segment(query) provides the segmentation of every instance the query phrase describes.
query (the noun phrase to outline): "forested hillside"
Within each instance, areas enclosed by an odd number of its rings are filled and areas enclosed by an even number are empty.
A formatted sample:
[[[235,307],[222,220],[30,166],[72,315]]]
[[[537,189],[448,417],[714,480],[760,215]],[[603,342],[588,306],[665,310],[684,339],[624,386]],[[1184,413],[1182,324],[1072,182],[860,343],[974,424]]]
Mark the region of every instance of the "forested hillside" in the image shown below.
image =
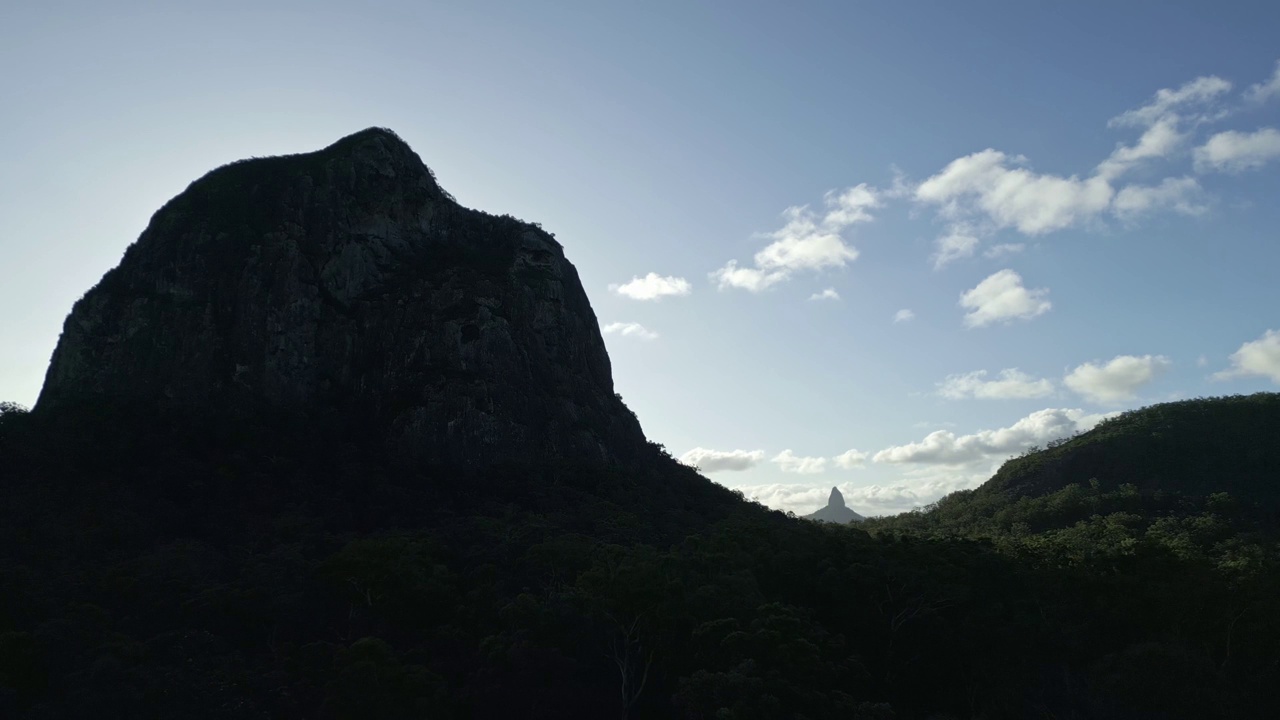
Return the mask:
[[[42,416],[12,410],[0,416],[0,710],[4,717],[407,718],[571,717],[698,718],[1263,718],[1276,707],[1280,646],[1280,554],[1263,487],[1278,466],[1275,443],[1252,454],[1226,452],[1258,423],[1275,422],[1275,395],[1158,407],[1126,416],[1055,448],[1012,461],[986,488],[949,497],[930,510],[850,528],[806,522],[747,503],[669,460],[646,467],[509,466],[473,474],[388,461],[349,427],[207,418],[199,425],[140,414]],[[1202,451],[1221,427],[1220,479],[1184,485],[1166,474],[1158,484],[1129,463],[1123,476],[1034,475],[1035,467],[1075,467],[1072,453],[1105,443],[1148,458],[1147,438],[1200,436],[1202,444],[1166,446]],[[1198,458],[1164,458],[1160,468],[1209,466]],[[1023,487],[1044,488],[1042,495],[1017,496]],[[1202,419],[1196,431],[1181,426],[1187,417]],[[1248,483],[1235,473],[1242,468],[1258,471]]]

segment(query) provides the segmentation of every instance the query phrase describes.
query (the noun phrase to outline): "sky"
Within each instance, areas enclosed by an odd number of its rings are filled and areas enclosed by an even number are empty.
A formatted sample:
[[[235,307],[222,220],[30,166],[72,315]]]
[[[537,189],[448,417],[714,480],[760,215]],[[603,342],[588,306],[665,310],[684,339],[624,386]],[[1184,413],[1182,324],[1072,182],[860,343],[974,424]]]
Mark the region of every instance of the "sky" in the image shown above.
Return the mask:
[[[311,151],[368,126],[390,127],[405,139],[463,205],[540,223],[560,240],[581,275],[610,349],[616,386],[651,438],[713,479],[775,508],[806,514],[823,505],[833,485],[864,516],[900,512],[983,482],[1007,457],[1091,427],[1109,414],[1162,401],[1280,389],[1280,6],[1271,2],[673,2],[298,2],[49,2],[0,6],[0,349],[0,399],[33,405],[64,319],[75,300],[115,264],[161,205],[206,171],[239,158]]]

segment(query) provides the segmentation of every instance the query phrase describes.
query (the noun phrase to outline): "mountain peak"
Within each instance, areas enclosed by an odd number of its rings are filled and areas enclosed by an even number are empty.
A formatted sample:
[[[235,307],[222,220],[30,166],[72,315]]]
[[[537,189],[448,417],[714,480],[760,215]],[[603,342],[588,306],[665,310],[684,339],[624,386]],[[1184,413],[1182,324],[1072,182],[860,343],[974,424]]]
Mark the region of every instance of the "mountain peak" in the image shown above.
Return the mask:
[[[610,363],[595,315],[576,272],[559,243],[539,226],[463,208],[439,187],[429,169],[403,140],[386,128],[368,128],[311,153],[237,161],[208,173],[162,207],[124,257],[70,312],[52,360],[36,410],[117,402],[200,414],[212,410],[262,407],[307,416],[334,411],[347,418],[359,414],[396,448],[439,462],[485,463],[550,457],[611,461],[633,456],[647,446],[637,420],[614,393]]]
[[[853,522],[860,522],[866,518],[847,507],[843,495],[837,487],[832,487],[827,505],[813,513],[803,516],[807,519],[818,521],[845,524]]]
[[[830,494],[827,507],[845,507],[845,501],[842,494],[837,487],[833,487]]]

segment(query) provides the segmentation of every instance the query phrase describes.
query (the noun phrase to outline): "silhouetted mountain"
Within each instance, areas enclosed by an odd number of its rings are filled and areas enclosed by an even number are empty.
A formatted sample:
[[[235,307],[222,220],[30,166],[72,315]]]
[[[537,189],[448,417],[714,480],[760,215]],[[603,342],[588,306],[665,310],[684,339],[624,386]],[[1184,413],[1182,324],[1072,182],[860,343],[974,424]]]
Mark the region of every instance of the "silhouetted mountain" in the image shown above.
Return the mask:
[[[406,146],[387,130],[366,130],[314,154],[240,162],[210,173],[164,207],[121,263],[72,310],[35,412],[0,402],[0,718],[200,718],[209,719],[624,718],[872,720],[955,718],[1271,718],[1280,702],[1280,550],[1275,543],[1276,395],[1176,404],[1128,414],[1064,444],[1011,462],[983,489],[949,496],[931,510],[851,525],[807,522],[746,502],[644,440],[638,422],[613,393],[607,355],[581,285],[555,240],[535,226],[459,208]],[[828,509],[852,514],[834,489]]]
[[[635,460],[646,446],[638,421],[614,393],[610,364],[596,319],[577,274],[555,239],[537,226],[460,207],[440,186],[416,154],[390,130],[373,128],[351,135],[316,153],[240,161],[210,172],[160,209],[120,263],[77,303],[64,325],[36,410],[109,402],[200,412],[264,408],[303,417],[336,412],[381,429],[389,447],[436,462],[473,463],[556,458],[590,461]]]
[[[974,490],[956,492],[937,502],[930,510],[876,522],[885,527],[929,527],[1003,532],[1020,523],[1032,532],[1068,526],[1110,509],[1138,512],[1147,519],[1201,513],[1207,508],[1232,506],[1231,517],[1280,532],[1280,393],[1259,393],[1254,395],[1180,401],[1124,412],[1075,437],[1052,443],[1047,449],[1035,448],[1005,463],[990,480]]]
[[[846,506],[843,495],[837,488],[833,486],[827,505],[813,513],[803,516],[806,519],[817,521],[844,524],[863,521],[865,518]]]

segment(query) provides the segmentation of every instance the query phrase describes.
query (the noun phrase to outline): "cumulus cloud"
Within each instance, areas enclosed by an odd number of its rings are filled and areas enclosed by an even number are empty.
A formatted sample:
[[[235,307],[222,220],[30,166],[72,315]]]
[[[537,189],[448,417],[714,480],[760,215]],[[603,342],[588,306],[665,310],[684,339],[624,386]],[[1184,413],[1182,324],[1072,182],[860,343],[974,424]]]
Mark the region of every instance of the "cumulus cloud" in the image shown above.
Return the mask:
[[[833,288],[828,288],[818,293],[815,293],[809,297],[809,300],[840,300],[840,297],[837,291]]]
[[[1105,364],[1089,362],[1078,366],[1064,377],[1064,385],[1092,402],[1103,404],[1115,404],[1133,400],[1138,390],[1172,365],[1167,357],[1150,355],[1138,356],[1120,355]]]
[[[909,309],[900,309],[895,313],[893,321],[896,323],[903,322],[908,322],[914,319],[915,315],[913,311]]]
[[[657,333],[649,330],[639,323],[633,322],[615,322],[607,325],[602,328],[603,334],[616,334],[625,337],[635,337],[644,340],[653,340],[659,337]]]
[[[851,449],[843,453],[834,457],[833,459],[836,465],[843,469],[855,469],[864,467],[866,461],[869,457],[869,453],[855,449]]]
[[[1253,85],[1246,91],[1245,96],[1246,100],[1257,103],[1265,102],[1273,98],[1280,97],[1280,60],[1278,60],[1272,75],[1267,81]]]
[[[825,472],[826,457],[806,457],[796,456],[790,449],[786,449],[771,459],[771,462],[776,463],[782,472],[805,474],[815,474]]]
[[[985,369],[964,374],[949,375],[943,382],[938,383],[938,394],[947,399],[963,399],[967,398],[988,399],[1027,399],[1044,397],[1054,392],[1054,383],[1047,379],[1037,379],[1020,371],[1016,368],[1001,370],[998,378],[990,380],[985,379],[987,375]]]
[[[1249,133],[1234,131],[1227,131],[1214,135],[1202,146],[1194,150],[1196,170],[1204,171],[1213,170],[1225,172],[1239,172],[1259,168],[1273,160],[1280,159],[1280,130],[1268,127]]]
[[[670,276],[665,277],[652,272],[643,277],[635,277],[630,281],[624,284],[610,284],[609,290],[623,296],[638,300],[659,300],[664,297],[689,295],[693,287],[685,278]]]
[[[761,450],[743,450],[721,451],[699,447],[695,447],[682,455],[679,459],[684,464],[697,467],[704,473],[710,473],[726,471],[744,471],[752,468],[764,459],[765,453]]]
[[[1175,156],[1184,147],[1191,132],[1186,128],[1219,119],[1227,114],[1218,101],[1231,89],[1231,82],[1213,76],[1197,78],[1175,89],[1160,89],[1146,104],[1109,120],[1110,127],[1135,127],[1143,130],[1135,143],[1120,143],[1087,177],[1058,175],[1033,171],[1023,155],[1010,155],[992,148],[957,158],[915,187],[913,198],[919,203],[936,207],[940,216],[950,222],[972,222],[980,232],[962,236],[971,238],[1010,228],[1030,237],[1093,222],[1110,212],[1129,220],[1144,210],[1168,209],[1193,215],[1203,211],[1203,204],[1196,201],[1200,187],[1190,178],[1167,178],[1152,186],[1133,185],[1117,190],[1115,183],[1123,174],[1146,162]],[[950,235],[940,239],[933,260],[939,266],[972,253],[977,244]],[[1254,147],[1247,156],[1254,159],[1264,150]],[[1218,156],[1227,151],[1226,142],[1221,141]]]
[[[1231,368],[1215,374],[1214,379],[1223,380],[1251,376],[1260,376],[1269,378],[1272,382],[1280,384],[1280,330],[1267,330],[1259,339],[1243,343],[1241,347],[1230,356]]]
[[[908,463],[959,466],[979,463],[1021,452],[1034,445],[1039,445],[1088,430],[1110,415],[1088,414],[1080,409],[1045,409],[1032,413],[1007,427],[958,436],[947,430],[934,431],[920,441],[887,448],[873,455],[873,462],[895,464]]]
[[[1163,117],[1147,128],[1136,144],[1131,146],[1119,145],[1113,153],[1096,168],[1097,175],[1109,179],[1114,179],[1144,160],[1166,157],[1179,148],[1187,136],[1177,130],[1177,117]]]
[[[1158,209],[1171,209],[1182,214],[1194,216],[1202,214],[1208,209],[1201,199],[1201,187],[1194,178],[1187,177],[1175,178],[1165,178],[1159,185],[1152,186],[1130,185],[1123,188],[1117,193],[1113,203],[1113,212],[1123,218],[1128,218]]]
[[[759,292],[788,278],[788,274],[781,271],[766,272],[755,268],[739,268],[736,260],[730,260],[725,266],[711,273],[709,277],[717,283],[718,289],[737,288],[743,289],[753,292]]]
[[[935,271],[956,260],[972,256],[980,242],[979,238],[968,228],[962,225],[953,227],[948,234],[938,238],[935,243],[936,251],[932,257]]]
[[[1021,276],[1013,270],[1005,269],[991,275],[961,295],[960,305],[968,311],[963,320],[968,327],[982,327],[998,322],[1009,322],[1020,319],[1025,320],[1036,317],[1048,311],[1052,306],[1047,297],[1049,290],[1045,288],[1030,290],[1024,287]]]
[[[1232,83],[1216,76],[1202,76],[1186,83],[1175,90],[1166,88],[1157,91],[1149,103],[1139,108],[1125,112],[1109,121],[1110,126],[1129,126],[1152,127],[1163,121],[1189,121],[1195,123],[1210,121],[1221,116],[1221,111],[1216,109],[1215,102],[1232,88]]]
[[[1102,212],[1109,206],[1114,191],[1104,177],[1084,179],[1037,173],[1020,166],[1027,161],[1022,156],[1011,157],[992,148],[955,159],[941,171],[917,186],[915,197],[918,201],[939,206],[947,217],[962,217],[975,211],[981,212],[997,229],[1011,227],[1027,235],[1037,235],[1066,228]]]
[[[870,210],[883,206],[879,191],[865,183],[840,192],[831,191],[824,198],[825,211],[816,212],[807,206],[792,207],[783,212],[787,222],[782,228],[768,235],[772,242],[753,256],[754,267],[740,267],[734,259],[708,276],[716,282],[719,289],[736,288],[759,292],[802,271],[818,271],[845,266],[858,258],[858,251],[844,240],[841,233],[850,226],[873,220]]]

